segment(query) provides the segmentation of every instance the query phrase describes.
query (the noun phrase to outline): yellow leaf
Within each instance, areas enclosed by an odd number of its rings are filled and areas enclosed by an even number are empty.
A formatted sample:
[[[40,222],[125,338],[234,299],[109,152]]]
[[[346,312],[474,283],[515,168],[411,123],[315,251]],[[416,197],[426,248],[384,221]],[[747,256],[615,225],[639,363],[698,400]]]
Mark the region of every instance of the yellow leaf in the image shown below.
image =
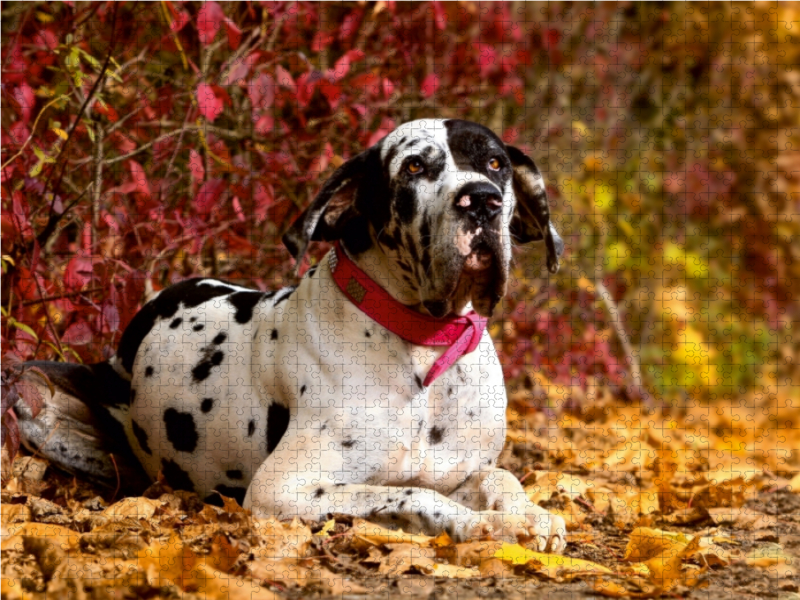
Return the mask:
[[[568,573],[583,572],[612,573],[608,568],[593,562],[559,555],[531,551],[518,544],[505,543],[495,552],[494,557],[516,565],[526,564],[531,568],[552,578]]]
[[[353,534],[374,544],[378,545],[388,543],[411,543],[423,546],[429,546],[434,539],[432,536],[421,535],[417,535],[406,533],[401,530],[391,530],[361,519],[356,519],[353,524],[351,530]]]
[[[26,522],[20,524],[12,525],[2,528],[2,542],[0,546],[2,550],[18,549],[22,547],[23,542],[22,538],[28,536],[46,538],[51,543],[58,546],[65,551],[76,549],[80,538],[79,534],[62,526],[51,524]]]
[[[58,137],[64,140],[65,140],[69,137],[68,136],[67,132],[60,128],[54,127],[53,126],[52,130]]]
[[[335,519],[331,519],[326,521],[322,528],[316,535],[323,538],[326,538],[330,536],[330,532],[334,529],[335,525]]]

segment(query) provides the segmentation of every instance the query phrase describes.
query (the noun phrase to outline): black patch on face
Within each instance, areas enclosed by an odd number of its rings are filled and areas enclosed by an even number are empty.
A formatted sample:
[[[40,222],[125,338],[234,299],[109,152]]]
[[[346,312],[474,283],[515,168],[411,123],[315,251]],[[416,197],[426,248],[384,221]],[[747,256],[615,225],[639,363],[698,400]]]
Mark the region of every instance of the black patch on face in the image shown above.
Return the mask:
[[[420,374],[415,374],[415,381],[420,391],[424,388],[422,378],[418,375]]]
[[[252,437],[255,431],[255,421],[251,419],[248,423],[248,427],[247,434],[248,437]]]
[[[212,410],[214,402],[215,401],[211,398],[204,398],[201,403],[201,411],[204,413],[208,413]]]
[[[200,323],[193,325],[193,331],[196,332],[202,331],[205,327],[205,325],[201,323]]]
[[[247,490],[245,487],[237,486],[231,486],[220,484],[213,488],[223,496],[235,499],[240,506],[243,504]],[[219,494],[209,494],[203,501],[204,503],[215,506],[221,507],[223,506],[223,502]]]
[[[193,323],[197,321],[197,317],[195,316],[194,316],[189,319],[190,323]]]
[[[136,398],[136,391],[135,389],[131,389],[130,392],[129,404],[132,406]]]
[[[177,329],[177,327],[179,327],[183,320],[181,317],[178,317],[173,320],[169,325],[170,329]]]
[[[313,278],[317,270],[319,265],[318,264],[309,268],[306,275],[310,278]]]
[[[268,410],[267,423],[267,450],[268,454],[272,453],[285,433],[288,427],[290,416],[290,412],[288,408],[273,401]]]
[[[273,329],[271,333],[270,338],[273,342],[274,341],[278,339],[278,333],[277,329]]]
[[[194,308],[213,298],[231,293],[231,288],[226,285],[199,285],[200,281],[209,280],[205,278],[195,278],[178,283],[163,290],[157,297],[146,304],[134,317],[123,334],[119,345],[117,355],[123,368],[130,374],[138,348],[142,341],[153,328],[157,320],[173,317],[181,305],[185,308]]]
[[[227,300],[236,310],[234,317],[237,323],[242,324],[248,323],[252,318],[254,308],[263,297],[263,293],[259,291],[239,291],[230,295]]]
[[[404,225],[410,225],[416,214],[417,208],[416,195],[415,190],[409,187],[403,186],[396,189],[393,205],[393,211],[400,223]]]
[[[232,469],[234,470],[227,470],[226,472],[226,476],[228,479],[235,480],[242,480],[243,478],[243,473],[241,470],[237,469]]]
[[[148,437],[146,433],[138,424],[135,420],[131,420],[132,428],[133,433],[141,449],[148,454],[152,456],[152,452],[149,446],[148,441]]]
[[[322,487],[317,488],[317,489],[314,494],[314,498],[318,498],[322,497],[325,493],[325,489]]]
[[[274,306],[278,306],[282,302],[289,298],[295,290],[297,286],[291,286],[286,288],[279,293],[276,297],[274,302]]]
[[[509,159],[504,144],[491,130],[476,123],[460,120],[452,119],[444,122],[448,133],[448,144],[455,163],[459,169],[477,172],[487,176],[493,182],[503,189],[511,177],[512,171]],[[499,171],[493,171],[488,168],[489,159],[497,157],[502,166]]]
[[[347,439],[342,442],[342,446],[345,448],[349,449],[355,446],[356,445],[356,441],[352,439]]]
[[[225,332],[220,332],[213,338],[212,343],[212,344],[217,345],[221,345],[227,338],[227,333]]]
[[[441,427],[435,426],[429,430],[428,434],[428,438],[429,444],[434,445],[441,443],[447,430]]]
[[[176,462],[168,459],[162,458],[161,462],[162,466],[161,470],[165,480],[169,486],[175,490],[180,490],[195,491],[195,487],[187,472],[180,467]]]
[[[170,442],[177,451],[188,452],[194,452],[197,446],[198,438],[198,434],[193,416],[189,413],[183,413],[173,408],[168,408],[164,413],[163,418],[166,428],[167,437]]]
[[[152,377],[152,376],[154,372],[154,367],[150,366],[147,366],[145,369],[145,374],[144,372],[145,377]]]

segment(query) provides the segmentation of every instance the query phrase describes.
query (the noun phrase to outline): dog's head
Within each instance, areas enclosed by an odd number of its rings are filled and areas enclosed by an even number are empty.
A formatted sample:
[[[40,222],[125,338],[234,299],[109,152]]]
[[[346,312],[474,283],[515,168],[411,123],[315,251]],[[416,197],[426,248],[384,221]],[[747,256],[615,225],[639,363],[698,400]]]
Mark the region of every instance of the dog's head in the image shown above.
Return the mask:
[[[479,314],[489,316],[506,290],[512,244],[545,241],[549,271],[556,273],[564,244],[551,222],[544,182],[533,160],[518,149],[503,143],[492,131],[476,123],[460,120],[424,119],[403,124],[372,147],[343,164],[327,180],[317,197],[283,237],[284,244],[300,264],[310,241],[340,241],[353,258],[376,251],[403,284],[403,301],[436,317],[461,313],[470,301]]]

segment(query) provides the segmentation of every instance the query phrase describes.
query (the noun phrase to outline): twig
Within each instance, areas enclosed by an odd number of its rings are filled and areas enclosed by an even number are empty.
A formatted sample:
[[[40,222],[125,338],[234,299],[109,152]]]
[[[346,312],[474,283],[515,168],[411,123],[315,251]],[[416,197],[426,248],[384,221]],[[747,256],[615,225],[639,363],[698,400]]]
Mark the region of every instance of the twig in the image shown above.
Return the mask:
[[[65,94],[63,94],[52,100],[45,105],[37,116],[32,127],[30,134],[17,153],[6,161],[0,168],[4,169],[12,162],[21,155],[27,146],[33,138],[37,126],[40,119],[46,110],[55,103],[69,96]]]
[[[612,325],[621,344],[631,371],[632,380],[640,393],[643,389],[641,371],[640,366],[629,340],[617,306],[608,290],[600,278],[596,278],[594,283],[598,294],[603,301],[608,312],[611,318]]]
[[[57,300],[64,299],[76,296],[104,291],[106,289],[101,287],[67,293],[44,297],[34,300],[29,300],[21,303],[22,306],[28,306],[42,303]]]
[[[81,106],[77,116],[59,153],[55,160],[59,160],[68,146],[82,118],[83,114],[91,100],[103,81],[116,43],[116,28],[118,4],[113,4],[112,28],[111,35],[112,43],[102,67],[89,93]],[[63,161],[58,179],[52,190],[53,197],[49,207],[49,219],[43,231],[37,236],[37,240],[42,247],[64,212],[56,216],[53,212],[66,166],[66,161]],[[45,194],[55,170],[51,170],[43,187]]]
[[[92,196],[92,230],[91,234],[92,252],[96,247],[96,239],[99,222],[99,217],[101,202],[102,178],[103,171],[104,145],[104,130],[102,126],[98,126],[96,133],[95,156],[95,169],[94,188]]]

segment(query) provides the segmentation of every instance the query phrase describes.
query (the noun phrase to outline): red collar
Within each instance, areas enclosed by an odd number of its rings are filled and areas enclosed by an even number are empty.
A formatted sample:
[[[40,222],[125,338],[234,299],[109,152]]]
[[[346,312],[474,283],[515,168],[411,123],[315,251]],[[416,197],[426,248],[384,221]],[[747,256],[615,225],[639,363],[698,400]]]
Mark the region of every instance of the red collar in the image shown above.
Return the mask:
[[[448,317],[439,319],[414,311],[393,298],[354,263],[337,242],[331,260],[331,273],[337,285],[356,307],[379,324],[391,332],[412,343],[425,346],[449,346],[448,350],[434,363],[422,384],[427,387],[459,359],[477,348],[488,321],[473,311],[461,317]]]

